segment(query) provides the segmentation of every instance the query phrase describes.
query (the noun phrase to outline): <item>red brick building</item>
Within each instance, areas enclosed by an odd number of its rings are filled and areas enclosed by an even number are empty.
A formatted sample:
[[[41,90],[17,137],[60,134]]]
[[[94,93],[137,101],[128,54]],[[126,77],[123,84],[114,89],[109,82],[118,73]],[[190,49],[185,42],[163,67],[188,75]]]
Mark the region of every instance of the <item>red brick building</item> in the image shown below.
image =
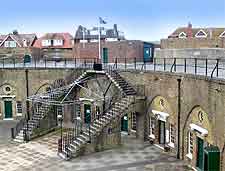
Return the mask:
[[[138,40],[126,40],[124,34],[117,29],[117,25],[115,23],[112,29],[101,28],[101,34],[100,38],[101,42],[101,57],[102,62],[106,63],[110,62],[111,63],[115,62],[116,57],[118,62],[133,62],[136,58],[136,61],[143,61],[145,55],[145,58],[153,58],[154,52],[154,45],[150,43],[145,42]],[[99,59],[99,32],[98,28],[94,28],[89,30],[84,27],[79,26],[77,32],[76,30],[74,45],[74,55],[76,58],[90,60],[94,58]]]

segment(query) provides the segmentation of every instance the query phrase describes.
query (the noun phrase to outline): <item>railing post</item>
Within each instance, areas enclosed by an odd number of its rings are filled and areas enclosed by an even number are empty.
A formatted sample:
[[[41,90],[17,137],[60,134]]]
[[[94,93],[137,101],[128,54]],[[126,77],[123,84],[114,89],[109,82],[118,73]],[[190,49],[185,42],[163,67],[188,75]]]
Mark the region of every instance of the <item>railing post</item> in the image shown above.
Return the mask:
[[[46,67],[46,57],[44,63],[45,61],[45,69]]]
[[[74,66],[76,69],[76,56],[74,59]]]
[[[216,75],[218,78],[219,72],[219,59],[217,59],[217,68]]]
[[[155,57],[153,61],[155,61],[153,63],[154,67],[154,71],[156,71],[156,59]]]
[[[14,69],[15,67],[15,58],[13,58],[13,59]]]
[[[4,57],[3,59],[3,69],[4,67]]]
[[[164,71],[166,71],[166,58],[163,59],[164,63]]]
[[[115,61],[116,67],[117,70],[117,64],[118,60],[117,62],[117,56]]]
[[[186,59],[186,58],[184,60],[184,71],[186,74],[187,70]]]
[[[195,74],[197,74],[197,58],[195,58]]]
[[[36,58],[34,58],[35,68],[35,70],[37,66],[36,61],[37,63]]]
[[[127,68],[127,61],[125,56],[125,71]]]
[[[134,65],[136,71],[136,56],[134,59]]]
[[[176,73],[176,58],[174,58],[174,70]]]
[[[208,59],[206,59],[205,64],[205,68],[206,66],[205,70],[206,68],[205,73],[207,77],[208,69]]]
[[[55,69],[56,67],[56,60],[54,60],[55,62]]]

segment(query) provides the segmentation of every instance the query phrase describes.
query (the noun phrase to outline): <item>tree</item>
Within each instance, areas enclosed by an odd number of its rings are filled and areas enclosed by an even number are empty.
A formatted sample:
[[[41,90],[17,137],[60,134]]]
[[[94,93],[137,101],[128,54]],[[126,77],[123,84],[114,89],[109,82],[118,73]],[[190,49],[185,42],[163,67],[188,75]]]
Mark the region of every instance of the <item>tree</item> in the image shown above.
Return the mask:
[[[18,30],[14,29],[16,30],[13,30],[13,34],[16,35],[18,35]]]

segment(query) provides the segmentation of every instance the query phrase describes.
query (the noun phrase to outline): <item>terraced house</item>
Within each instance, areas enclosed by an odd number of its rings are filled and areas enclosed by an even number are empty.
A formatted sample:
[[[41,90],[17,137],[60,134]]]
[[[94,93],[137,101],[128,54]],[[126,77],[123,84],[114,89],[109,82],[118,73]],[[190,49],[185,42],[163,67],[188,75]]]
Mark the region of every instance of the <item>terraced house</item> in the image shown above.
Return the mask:
[[[204,27],[200,28],[193,28],[191,23],[189,23],[187,27],[180,27],[176,29],[173,33],[169,35],[167,39],[162,39],[161,42],[161,48],[164,49],[172,49],[191,48],[225,48],[225,27],[217,28],[213,27],[205,28]]]
[[[32,56],[38,56],[39,54],[39,50],[33,47],[34,44],[37,39],[37,38],[36,34],[23,34],[17,33],[19,32],[15,30],[14,32],[7,35],[0,35],[0,55],[3,57],[20,57],[20,58],[24,57],[25,54],[29,54]]]
[[[42,54],[41,57],[44,58],[53,59],[51,58],[58,60],[56,59],[68,58],[72,58],[73,56],[73,50],[72,52],[73,44],[73,36],[69,33],[46,33],[45,35],[41,37],[35,42],[34,47],[41,49]]]

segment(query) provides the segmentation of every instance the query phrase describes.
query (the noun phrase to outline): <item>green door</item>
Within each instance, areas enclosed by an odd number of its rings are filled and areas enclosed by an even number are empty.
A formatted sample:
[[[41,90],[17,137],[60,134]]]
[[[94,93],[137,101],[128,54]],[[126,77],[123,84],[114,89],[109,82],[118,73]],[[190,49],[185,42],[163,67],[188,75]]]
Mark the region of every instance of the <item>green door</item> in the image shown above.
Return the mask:
[[[87,104],[84,104],[84,119],[86,124],[92,123],[91,122],[91,105]]]
[[[4,101],[5,117],[6,118],[12,118],[12,101]]]
[[[121,131],[129,132],[128,131],[128,118],[127,113],[126,115],[122,117],[121,122]]]
[[[31,61],[31,56],[27,54],[24,56],[24,63],[30,63]]]
[[[103,48],[103,63],[108,63],[108,48]]]
[[[204,166],[203,168],[204,164],[203,166],[204,162],[203,156],[204,154],[204,142],[201,138],[197,137],[197,160],[196,165],[198,169],[203,170]]]
[[[166,128],[165,130],[165,122],[160,120],[159,121],[159,144],[165,144],[165,138],[166,140],[165,132]]]

